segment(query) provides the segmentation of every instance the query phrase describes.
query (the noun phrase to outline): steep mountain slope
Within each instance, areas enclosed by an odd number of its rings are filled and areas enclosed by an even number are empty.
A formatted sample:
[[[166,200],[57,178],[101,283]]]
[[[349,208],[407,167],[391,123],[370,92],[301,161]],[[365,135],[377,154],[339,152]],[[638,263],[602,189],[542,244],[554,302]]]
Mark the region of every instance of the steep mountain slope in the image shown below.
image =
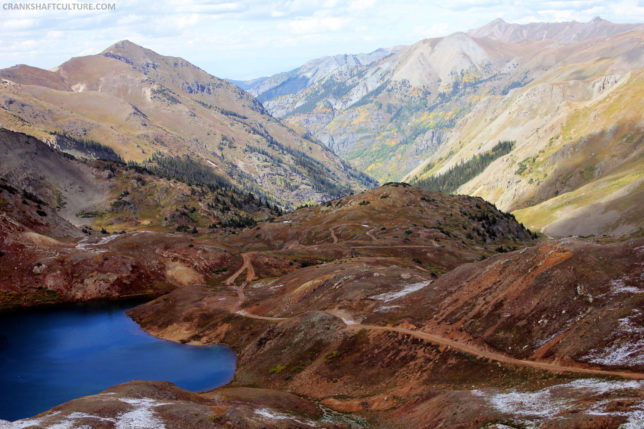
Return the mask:
[[[505,97],[489,97],[477,106],[454,132],[449,142],[426,163],[406,177],[422,186],[423,178],[442,174],[478,153],[490,149],[498,140],[514,140],[517,144],[512,151],[494,161],[474,179],[463,182],[456,192],[482,196],[506,210],[515,211],[520,220],[534,228],[551,235],[611,233],[619,234],[642,227],[642,144],[643,128],[642,107],[644,55],[644,33],[632,32],[600,40],[595,39],[559,48],[548,49],[533,58],[535,64],[557,56],[567,57],[567,64],[550,70],[523,88],[514,90]]]
[[[111,46],[100,54],[72,59],[52,71],[42,70],[27,66],[18,66],[0,71],[0,126],[33,135],[61,148],[69,144],[69,140],[96,141],[106,145],[125,161],[144,161],[156,152],[174,156],[189,155],[210,165],[214,172],[244,189],[253,191],[287,206],[332,198],[374,183],[370,179],[357,173],[341,161],[330,151],[310,138],[303,138],[267,114],[261,104],[238,87],[210,75],[180,58],[165,57],[127,41]]]
[[[367,54],[339,55],[312,60],[297,69],[271,76],[244,82],[238,81],[232,81],[263,102],[285,95],[292,94],[309,87],[317,83],[331,78],[338,79],[345,79],[354,75],[364,67],[401,49],[399,46],[392,48],[382,48]]]
[[[360,69],[350,77],[332,76],[294,94],[276,98],[264,103],[269,110],[278,116],[287,118],[288,123],[300,130],[310,132],[355,166],[382,181],[397,180],[436,149],[443,140],[443,133],[454,126],[454,121],[467,112],[478,81],[489,82],[501,92],[508,83],[495,75],[513,57],[501,49],[502,42],[489,42],[493,45],[488,51],[462,32],[443,39],[425,40]]]
[[[496,158],[474,175],[453,171],[460,181],[453,191],[482,196],[505,210],[514,211],[528,225],[551,235],[628,232],[641,227],[640,189],[642,117],[640,74],[644,68],[644,27],[639,24],[612,24],[599,18],[587,23],[568,23],[516,25],[497,20],[477,30],[419,42],[361,68],[350,77],[334,76],[297,92],[267,100],[265,106],[295,128],[314,135],[355,166],[382,181],[405,180],[425,187],[428,177],[440,175],[494,148],[500,141],[514,142],[511,151],[495,153]],[[593,195],[591,189],[602,190]]]
[[[39,209],[45,207],[71,224],[89,231],[92,227],[97,230],[119,231],[145,228],[166,231],[214,228],[224,225],[237,226],[252,224],[257,219],[263,219],[281,213],[277,208],[248,193],[242,193],[208,182],[208,176],[199,176],[189,184],[174,179],[181,174],[181,164],[170,164],[177,175],[167,177],[168,170],[152,166],[156,174],[144,167],[114,162],[80,160],[54,149],[33,137],[0,128],[0,178],[6,186],[4,190],[18,199],[22,198],[37,204]],[[3,210],[12,210],[14,219],[33,226],[28,216],[17,215],[16,204],[7,204]],[[68,229],[60,227],[44,231],[48,234],[57,236]],[[201,165],[193,163],[183,168],[196,168]],[[41,221],[47,220],[44,216],[40,216]]]

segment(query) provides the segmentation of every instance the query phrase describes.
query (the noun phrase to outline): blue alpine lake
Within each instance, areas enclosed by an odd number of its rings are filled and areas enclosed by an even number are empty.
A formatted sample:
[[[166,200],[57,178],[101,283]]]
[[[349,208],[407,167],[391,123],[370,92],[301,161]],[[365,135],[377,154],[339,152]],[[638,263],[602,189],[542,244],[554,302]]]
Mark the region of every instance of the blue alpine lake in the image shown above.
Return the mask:
[[[127,306],[103,305],[15,312],[0,315],[0,419],[13,420],[33,416],[58,404],[78,397],[97,393],[113,385],[132,380],[159,380],[170,381],[187,390],[200,391],[211,389],[228,383],[233,377],[236,364],[236,354],[224,345],[206,346],[183,345],[158,339],[146,333],[125,314]]]

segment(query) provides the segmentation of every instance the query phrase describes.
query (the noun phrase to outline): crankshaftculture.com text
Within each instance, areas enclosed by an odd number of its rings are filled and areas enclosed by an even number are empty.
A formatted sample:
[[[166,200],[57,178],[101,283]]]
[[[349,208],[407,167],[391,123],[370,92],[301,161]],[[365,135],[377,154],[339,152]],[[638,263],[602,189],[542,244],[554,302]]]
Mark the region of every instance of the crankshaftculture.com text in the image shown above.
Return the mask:
[[[52,2],[48,3],[42,2],[9,2],[2,4],[2,10],[5,11],[112,11],[116,10],[116,3],[98,3],[90,2],[68,3],[56,3]]]

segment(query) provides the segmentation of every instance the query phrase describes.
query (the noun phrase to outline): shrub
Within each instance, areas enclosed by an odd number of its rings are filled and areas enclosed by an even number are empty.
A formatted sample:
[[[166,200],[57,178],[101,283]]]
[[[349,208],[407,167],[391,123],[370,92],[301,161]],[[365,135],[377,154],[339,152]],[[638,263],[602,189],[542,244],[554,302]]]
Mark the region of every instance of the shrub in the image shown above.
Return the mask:
[[[288,362],[284,364],[279,364],[269,370],[269,374],[279,374],[285,370],[290,366],[290,363]]]

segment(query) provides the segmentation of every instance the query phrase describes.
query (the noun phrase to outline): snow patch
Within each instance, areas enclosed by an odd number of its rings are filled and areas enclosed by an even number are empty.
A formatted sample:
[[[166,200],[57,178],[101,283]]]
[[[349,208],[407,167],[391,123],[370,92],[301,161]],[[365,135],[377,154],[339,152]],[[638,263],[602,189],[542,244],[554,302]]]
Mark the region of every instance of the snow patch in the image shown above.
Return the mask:
[[[274,420],[290,420],[299,424],[308,426],[317,427],[316,423],[310,420],[300,420],[293,416],[285,414],[266,408],[263,408],[254,410],[255,414],[267,419]]]
[[[402,290],[395,292],[389,292],[369,297],[372,299],[380,300],[385,302],[389,302],[403,297],[411,293],[418,291],[432,283],[432,279],[428,281],[420,282],[407,285]]]
[[[42,425],[42,418],[32,418],[30,419],[23,419],[12,422],[4,420],[0,420],[0,429],[19,429]],[[52,413],[47,417],[54,416],[61,413],[57,411]]]
[[[265,408],[261,409],[255,410],[255,413],[263,417],[268,418],[274,420],[281,420],[290,419],[290,417],[282,414],[279,414],[269,409]]]
[[[115,418],[110,418],[98,416],[86,413],[80,412],[74,412],[70,414],[65,418],[72,420],[87,418],[96,419],[102,421],[106,421],[115,422]]]
[[[375,312],[387,312],[397,308],[399,308],[402,306],[398,305],[389,305],[387,306],[381,306],[373,310]]]
[[[118,416],[115,426],[116,429],[129,429],[133,428],[140,429],[165,429],[165,425],[155,414],[152,408],[169,404],[167,403],[161,403],[149,398],[119,398],[119,400],[135,407],[134,410],[124,413]]]
[[[74,247],[78,250],[92,251],[96,253],[103,253],[107,251],[103,249],[96,249],[95,247],[104,245],[110,242],[119,236],[119,234],[113,234],[102,238],[98,242],[94,243],[88,242],[89,237],[85,237],[77,243],[78,244]]]
[[[644,381],[604,381],[596,379],[579,379],[569,383],[552,386],[533,392],[525,392],[511,391],[507,393],[489,393],[478,390],[470,392],[475,396],[482,397],[486,399],[492,407],[505,414],[519,416],[527,427],[536,427],[538,422],[546,418],[551,419],[566,411],[574,409],[578,410],[586,402],[580,399],[582,395],[589,395],[594,396],[608,393],[617,394],[621,391],[634,390],[641,390],[644,386]],[[595,403],[581,412],[591,415],[595,414],[624,416],[630,419],[624,428],[641,427],[636,425],[644,420],[644,401],[641,401],[629,410],[625,411],[607,411],[606,407],[610,402],[625,399],[612,397],[610,399]]]
[[[250,285],[250,288],[255,289],[264,288],[268,286],[272,281],[273,280],[267,279],[269,280],[264,279],[266,280],[260,280],[255,282]]]
[[[76,420],[83,419],[92,419],[100,421],[105,421],[109,422],[116,423],[116,419],[112,418],[107,418],[86,413],[80,412],[74,412],[64,417],[66,418],[64,421],[51,425],[46,426],[50,429],[61,429],[84,428],[91,428],[92,426],[83,425],[79,426],[76,422]]]
[[[101,239],[96,245],[103,245],[108,243],[112,241],[120,236],[119,234],[113,234],[111,235],[110,235]]]
[[[626,281],[629,281],[631,279],[628,277],[623,277],[623,278],[612,280],[610,282],[611,291],[611,295],[622,293],[631,293],[635,294],[644,293],[644,291],[636,286],[626,284]]]
[[[41,423],[40,419],[31,419],[27,420],[20,420],[13,422],[8,421],[4,420],[0,420],[0,429],[19,429],[31,427],[38,427]]]
[[[635,309],[632,315],[618,320],[619,324],[612,336],[614,342],[611,346],[602,350],[594,349],[580,359],[593,363],[609,366],[629,366],[644,365],[644,343],[642,339],[644,336],[644,327],[640,326],[635,320],[640,314],[640,310]]]

